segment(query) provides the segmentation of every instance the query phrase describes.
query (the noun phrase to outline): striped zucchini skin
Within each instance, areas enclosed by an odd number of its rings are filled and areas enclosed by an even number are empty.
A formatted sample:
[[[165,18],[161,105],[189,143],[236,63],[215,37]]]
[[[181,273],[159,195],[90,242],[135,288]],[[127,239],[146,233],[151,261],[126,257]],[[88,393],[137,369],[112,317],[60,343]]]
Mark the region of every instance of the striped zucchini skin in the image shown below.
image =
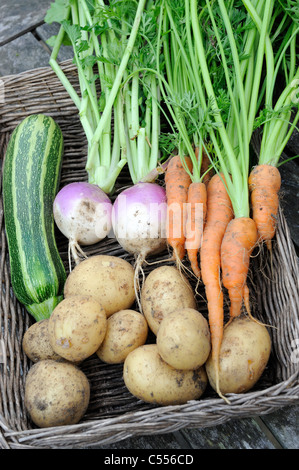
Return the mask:
[[[63,150],[63,138],[61,130],[57,124],[51,117],[39,114],[26,117],[16,128],[11,136],[6,153],[3,168],[3,201],[5,226],[9,252],[12,287],[16,297],[34,317],[37,321],[50,316],[54,308],[63,299],[63,289],[66,277],[65,269],[57,248],[54,231],[53,203],[59,187]]]

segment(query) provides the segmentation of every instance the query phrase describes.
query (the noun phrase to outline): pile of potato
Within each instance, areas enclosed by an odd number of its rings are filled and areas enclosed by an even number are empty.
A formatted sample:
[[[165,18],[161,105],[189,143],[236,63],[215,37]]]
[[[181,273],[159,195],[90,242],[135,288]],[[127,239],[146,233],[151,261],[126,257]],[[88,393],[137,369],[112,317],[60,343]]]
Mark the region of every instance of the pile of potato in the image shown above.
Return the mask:
[[[80,262],[69,275],[65,283],[64,298],[54,310],[50,318],[33,324],[23,336],[23,350],[35,364],[28,371],[25,387],[25,405],[32,420],[39,428],[77,423],[83,416],[87,409],[90,397],[90,385],[86,376],[80,369],[81,362],[96,353],[100,361],[110,364],[123,364],[123,377],[125,385],[132,394],[143,401],[159,405],[182,404],[201,397],[209,383],[214,389],[214,377],[209,326],[207,320],[197,309],[194,293],[188,279],[173,266],[164,265],[152,270],[146,278],[142,287],[140,300],[142,313],[132,309],[136,297],[134,285],[134,270],[131,264],[121,258],[105,255],[97,255]],[[239,393],[252,388],[263,372],[270,356],[271,342],[267,329],[262,325],[246,317],[241,317],[232,321],[224,332],[220,361],[220,386],[224,393]],[[149,330],[153,333],[149,341]]]
[[[196,302],[192,288],[186,277],[173,266],[166,266],[155,268],[146,278],[141,293],[141,301],[142,311],[152,332],[156,335],[156,342],[152,344],[145,344],[132,351],[125,360],[123,375],[126,386],[133,395],[147,402],[162,405],[186,404],[187,401],[200,398],[207,386],[207,375],[203,366],[209,355],[211,346],[208,323],[201,313],[196,310]]]
[[[49,318],[33,324],[25,333],[22,344],[24,352],[35,363],[28,372],[25,385],[25,405],[32,420],[39,428],[77,423],[84,415],[90,399],[90,385],[85,375],[79,368],[80,363],[95,353],[103,360],[109,363],[121,362],[130,351],[146,341],[148,332],[147,322],[140,313],[130,309],[135,300],[134,279],[134,270],[131,264],[119,257],[99,255],[84,260],[73,269],[67,278],[64,289],[64,298],[56,307]]]

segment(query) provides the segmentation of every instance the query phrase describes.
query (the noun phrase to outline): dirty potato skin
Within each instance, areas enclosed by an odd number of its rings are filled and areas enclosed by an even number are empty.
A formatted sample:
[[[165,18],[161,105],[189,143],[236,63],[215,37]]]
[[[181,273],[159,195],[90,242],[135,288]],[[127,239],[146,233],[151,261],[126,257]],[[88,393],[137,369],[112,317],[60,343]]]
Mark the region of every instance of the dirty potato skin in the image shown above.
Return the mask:
[[[125,384],[129,391],[138,398],[146,402],[159,405],[170,405],[183,404],[190,400],[199,399],[205,390],[207,385],[207,376],[204,367],[201,367],[196,370],[181,370],[175,369],[166,363],[159,354],[156,344],[146,344],[129,353],[124,363],[123,376]]]
[[[142,288],[141,299],[142,310],[147,320],[149,327],[156,336],[160,325],[163,318],[173,311],[184,308],[196,308],[196,304],[195,297],[189,282],[181,272],[174,266],[161,266],[151,271],[147,277]]]
[[[49,336],[48,327],[49,319],[44,319],[39,321],[32,324],[25,333],[23,337],[22,344],[22,348],[26,355],[31,361],[35,363],[39,361],[44,359],[63,360],[63,358],[56,353],[53,349],[50,343]]]
[[[65,283],[64,294],[65,298],[76,295],[84,295],[91,296],[100,302],[106,312],[107,317],[120,310],[130,308],[135,301],[134,276],[134,268],[130,263],[123,259],[118,257],[106,255],[94,255],[80,262],[69,274]]]
[[[127,309],[115,313],[108,318],[107,323],[107,331],[103,342],[97,352],[98,357],[104,362],[114,364],[119,363],[123,363],[128,354],[133,350],[145,343],[148,335],[148,325],[143,315],[136,311]]]
[[[54,309],[49,319],[48,329],[49,333],[49,341],[54,351],[62,357],[71,362],[80,362],[95,353],[104,339],[107,328],[107,320],[105,311],[96,299],[91,297],[79,296],[74,296],[62,300]]]
[[[243,316],[233,319],[229,325],[225,327],[220,353],[219,366],[220,370],[219,373],[220,389],[223,394],[232,393],[242,393],[251,389],[259,379],[264,371],[269,359],[271,348],[271,341],[270,336],[266,327],[247,317]],[[210,355],[205,365],[210,384],[215,390],[215,372],[214,363]]]
[[[204,364],[208,358],[211,349],[210,332],[208,322],[200,312],[194,309],[186,308],[185,309],[177,310],[167,315],[161,322],[157,335],[157,345],[159,353],[166,363],[177,369],[196,369]]]
[[[33,365],[30,369],[26,377],[25,388],[25,407],[33,422],[40,428],[55,426],[69,425],[78,423],[86,411],[89,403],[90,395],[90,387],[89,382],[85,374],[76,366],[67,362],[59,362],[51,360],[42,360]]]

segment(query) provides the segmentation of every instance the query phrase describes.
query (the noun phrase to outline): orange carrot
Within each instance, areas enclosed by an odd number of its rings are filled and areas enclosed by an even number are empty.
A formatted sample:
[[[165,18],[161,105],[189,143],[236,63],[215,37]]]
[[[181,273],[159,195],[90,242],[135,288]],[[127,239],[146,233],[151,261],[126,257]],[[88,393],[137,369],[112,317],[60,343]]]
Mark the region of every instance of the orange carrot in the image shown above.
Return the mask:
[[[185,244],[192,270],[196,277],[200,278],[201,276],[198,260],[198,255],[202,241],[203,229],[206,217],[207,192],[205,183],[200,182],[194,182],[190,184],[188,192],[188,202],[186,228],[186,240]]]
[[[279,171],[276,167],[264,164],[262,165],[257,165],[251,172],[249,176],[249,188],[251,192],[252,217],[256,224],[260,241],[264,241],[269,249],[271,249],[271,241],[276,231],[277,215],[279,203],[278,193],[281,185],[281,179]]]
[[[249,309],[249,291],[247,285],[247,278],[251,253],[257,241],[257,229],[254,220],[248,217],[239,217],[232,220],[228,225],[222,241],[221,250],[221,258],[222,278],[224,287],[227,288],[230,300],[230,318],[240,316],[243,299],[247,309]]]
[[[182,260],[185,255],[185,237],[186,215],[186,204],[188,201],[188,189],[191,182],[191,178],[185,169],[181,160],[180,156],[175,156],[171,158],[166,171],[165,178],[167,205],[167,215],[168,219],[167,224],[167,242],[173,249],[174,253],[174,257],[176,261]],[[186,164],[191,172],[192,170],[192,162],[189,157],[185,157]]]
[[[211,337],[212,353],[212,358],[215,364],[217,393],[221,396],[219,388],[219,361],[220,347],[222,342],[224,325],[223,294],[221,286],[220,271],[221,264],[220,260],[221,246],[222,240],[228,224],[233,219],[233,211],[231,202],[224,183],[224,176],[215,174],[208,183],[207,190],[207,217],[203,234],[201,249],[201,274],[205,289],[208,305],[208,314]]]

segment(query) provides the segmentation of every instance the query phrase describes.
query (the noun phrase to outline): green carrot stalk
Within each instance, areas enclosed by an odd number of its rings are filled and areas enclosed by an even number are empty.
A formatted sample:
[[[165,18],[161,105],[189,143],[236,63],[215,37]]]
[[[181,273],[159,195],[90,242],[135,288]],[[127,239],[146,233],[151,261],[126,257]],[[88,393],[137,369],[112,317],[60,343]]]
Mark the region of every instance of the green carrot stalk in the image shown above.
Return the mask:
[[[299,109],[298,104],[294,98],[294,88],[298,85],[299,75],[299,69],[296,65],[296,53],[295,46],[299,31],[298,22],[294,21],[291,25],[286,21],[286,15],[284,15],[279,25],[272,23],[266,34],[265,47],[266,69],[267,73],[262,96],[259,106],[270,113],[260,127],[262,131],[261,145],[259,151],[258,163],[277,166],[286,145],[295,128],[299,118]],[[250,0],[246,0],[245,4],[258,30],[261,32],[263,25],[260,17]],[[284,66],[285,85],[281,87],[281,82],[277,82],[281,77],[280,73],[282,65],[285,66],[285,58],[289,50],[289,71]],[[273,46],[274,40],[277,40],[278,30],[282,38],[278,51],[275,53]],[[277,95],[277,90],[281,90],[279,96],[274,97],[275,92]],[[291,117],[293,112],[297,108],[291,123]],[[274,28],[274,33],[270,28]]]

